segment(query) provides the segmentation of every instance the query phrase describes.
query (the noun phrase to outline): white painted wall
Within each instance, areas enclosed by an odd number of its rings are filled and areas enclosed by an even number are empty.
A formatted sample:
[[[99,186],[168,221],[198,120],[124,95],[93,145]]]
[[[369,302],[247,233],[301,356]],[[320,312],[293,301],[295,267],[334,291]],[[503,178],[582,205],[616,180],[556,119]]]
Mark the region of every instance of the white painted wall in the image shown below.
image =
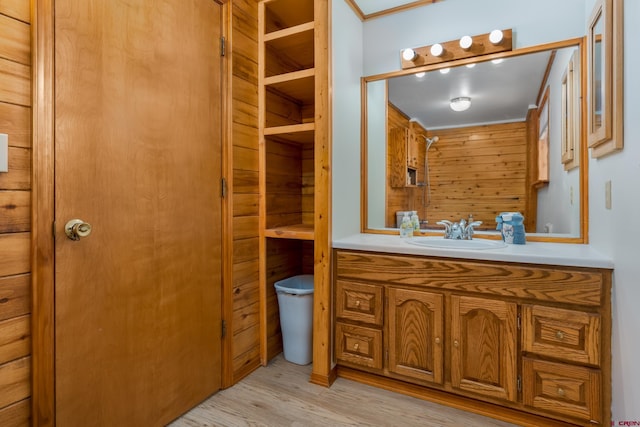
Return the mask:
[[[360,232],[360,164],[360,119],[361,115],[360,96],[360,78],[364,75],[362,67],[363,61],[363,24],[343,0],[333,0],[332,5],[332,99],[333,115],[332,154],[332,237],[336,239]]]
[[[640,135],[640,101],[638,97],[640,93],[640,4],[639,0],[624,0],[624,147],[623,151],[598,160],[591,160],[589,166],[589,223],[591,244],[612,257],[615,263],[613,290],[613,403],[612,407],[616,426],[622,421],[640,421],[640,315],[640,228],[637,224],[640,211]],[[605,181],[612,181],[612,210],[605,209],[604,193]]]
[[[399,50],[409,46],[422,46],[457,38],[464,34],[481,34],[496,28],[512,28],[515,34],[514,47],[519,48],[583,35],[594,0],[541,0],[534,2],[527,0],[449,0],[409,11],[361,23],[341,0],[334,0],[334,58],[334,163],[333,174],[334,214],[333,218],[334,238],[359,230],[359,187],[352,184],[359,179],[360,116],[359,91],[356,87],[356,74],[371,75],[399,69]],[[640,351],[640,228],[637,221],[640,216],[640,103],[640,27],[640,0],[624,0],[625,78],[624,125],[625,151],[589,163],[589,224],[591,244],[614,260],[615,266],[613,289],[613,425],[621,425],[625,421],[640,421],[640,365],[637,361]],[[604,209],[604,184],[612,180],[612,210]]]

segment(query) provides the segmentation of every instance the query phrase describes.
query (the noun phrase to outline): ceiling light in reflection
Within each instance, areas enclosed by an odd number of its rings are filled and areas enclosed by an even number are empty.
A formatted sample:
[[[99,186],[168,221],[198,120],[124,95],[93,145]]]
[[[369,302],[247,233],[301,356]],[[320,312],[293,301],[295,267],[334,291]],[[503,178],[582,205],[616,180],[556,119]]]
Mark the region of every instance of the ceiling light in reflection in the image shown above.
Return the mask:
[[[439,70],[441,74],[448,74],[450,72],[450,68],[443,68]]]
[[[501,58],[497,58],[499,59],[495,59],[491,61],[494,64],[499,64],[503,62],[505,60]]]
[[[420,72],[415,74],[416,78],[423,78],[426,74],[426,72]]]
[[[469,63],[471,64],[466,64],[466,67],[469,68],[474,68],[476,65],[476,63]]]

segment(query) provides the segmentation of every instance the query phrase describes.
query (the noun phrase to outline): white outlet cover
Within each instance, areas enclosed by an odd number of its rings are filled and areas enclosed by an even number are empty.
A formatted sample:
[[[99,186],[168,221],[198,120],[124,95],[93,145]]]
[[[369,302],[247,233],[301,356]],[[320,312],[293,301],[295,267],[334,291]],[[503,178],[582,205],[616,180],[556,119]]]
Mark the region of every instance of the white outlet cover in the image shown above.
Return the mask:
[[[0,172],[8,172],[8,134],[0,134]]]

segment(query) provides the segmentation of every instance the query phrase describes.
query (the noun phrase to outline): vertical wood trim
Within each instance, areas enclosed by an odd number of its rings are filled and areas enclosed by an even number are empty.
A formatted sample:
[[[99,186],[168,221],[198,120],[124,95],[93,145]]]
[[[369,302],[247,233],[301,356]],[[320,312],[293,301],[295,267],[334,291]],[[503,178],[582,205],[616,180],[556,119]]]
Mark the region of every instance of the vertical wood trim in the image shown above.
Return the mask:
[[[223,234],[222,245],[223,268],[222,305],[222,321],[226,323],[226,335],[222,338],[221,357],[221,384],[222,388],[230,387],[233,383],[233,264],[234,260],[233,239],[233,159],[232,116],[233,112],[232,81],[232,44],[231,40],[233,16],[233,6],[231,1],[225,1],[222,6],[222,35],[226,38],[225,49],[225,55],[221,60],[222,91],[223,95],[222,104],[222,176],[226,181],[226,193],[222,205],[222,230]]]
[[[268,335],[267,284],[266,277],[267,271],[266,267],[267,249],[265,233],[266,223],[266,150],[264,134],[265,122],[266,89],[264,84],[265,76],[265,38],[264,33],[266,29],[265,3],[261,1],[258,7],[258,109],[258,147],[259,197],[259,288],[260,346],[260,359],[263,366],[268,364]]]
[[[315,84],[315,188],[314,211],[314,307],[313,322],[314,326],[312,382],[327,386],[331,384],[332,356],[331,322],[332,318],[331,253],[331,145],[331,137],[330,80],[331,61],[330,48],[331,21],[330,17],[331,0],[315,0],[314,6]]]
[[[32,244],[31,248],[32,270],[32,381],[32,426],[54,426],[55,397],[54,392],[54,247],[51,229],[54,216],[54,99],[52,83],[54,79],[54,29],[53,0],[32,0],[32,56],[33,60],[32,73],[33,120],[32,215]]]

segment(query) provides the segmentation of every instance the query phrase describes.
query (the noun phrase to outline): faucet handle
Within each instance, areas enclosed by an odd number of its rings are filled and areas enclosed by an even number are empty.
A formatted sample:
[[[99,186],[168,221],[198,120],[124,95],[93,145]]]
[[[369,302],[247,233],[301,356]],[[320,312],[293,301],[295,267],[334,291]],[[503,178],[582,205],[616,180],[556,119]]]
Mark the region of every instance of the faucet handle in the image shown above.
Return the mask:
[[[435,224],[441,225],[445,227],[444,237],[445,239],[450,238],[451,234],[451,227],[453,223],[451,221],[447,220],[442,220],[440,221],[439,221]]]

